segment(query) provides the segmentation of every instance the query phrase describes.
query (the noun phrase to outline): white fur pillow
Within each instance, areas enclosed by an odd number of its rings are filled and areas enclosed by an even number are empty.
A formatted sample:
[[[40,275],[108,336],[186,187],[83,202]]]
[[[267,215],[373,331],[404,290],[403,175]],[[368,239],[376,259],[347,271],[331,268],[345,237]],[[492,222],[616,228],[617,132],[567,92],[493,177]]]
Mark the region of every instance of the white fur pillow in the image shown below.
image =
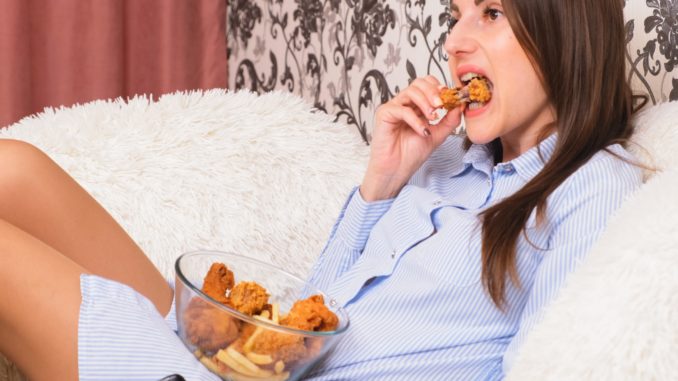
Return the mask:
[[[237,252],[258,257],[304,277],[328,237],[332,226],[350,189],[361,180],[369,149],[362,141],[356,130],[332,121],[332,117],[322,112],[312,113],[310,108],[300,97],[284,92],[267,93],[261,96],[251,93],[214,90],[207,92],[178,93],[162,96],[157,103],[142,97],[128,101],[97,101],[76,107],[46,111],[34,117],[25,119],[0,133],[0,137],[10,137],[30,142],[44,150],[91,193],[124,227],[167,277],[172,275],[174,259],[183,252],[199,249],[211,249]]]
[[[618,211],[588,257],[572,275],[558,297],[549,307],[543,320],[528,337],[507,380],[577,380],[675,380],[678,374],[678,202],[676,198],[678,194],[678,102],[658,105],[643,112],[636,120],[637,130],[634,139],[640,147],[632,148],[638,156],[662,170],[650,178]]]

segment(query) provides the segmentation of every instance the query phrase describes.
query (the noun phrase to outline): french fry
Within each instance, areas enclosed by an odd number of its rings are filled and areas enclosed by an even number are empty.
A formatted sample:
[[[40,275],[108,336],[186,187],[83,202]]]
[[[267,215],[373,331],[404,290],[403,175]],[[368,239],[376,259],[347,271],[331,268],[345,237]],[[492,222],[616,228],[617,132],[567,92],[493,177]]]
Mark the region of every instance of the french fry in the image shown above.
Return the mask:
[[[268,354],[260,354],[252,352],[250,352],[245,354],[245,358],[246,357],[253,363],[259,365],[267,365],[272,363],[273,362],[273,358]]]
[[[250,370],[256,373],[262,371],[257,365],[253,363],[239,352],[231,346],[226,349],[227,353],[235,360]]]
[[[236,372],[227,372],[223,373],[223,377],[230,379],[234,381],[259,381],[263,378],[258,377],[246,376]],[[289,377],[289,372],[283,372],[283,373],[266,377],[266,381],[286,381]]]
[[[258,320],[263,321],[270,323],[272,322],[268,317],[264,317],[259,315],[253,315],[252,317]]]
[[[254,332],[247,340],[243,346],[243,350],[246,352],[249,352],[254,344],[255,341],[259,335],[263,332],[263,328],[261,327],[257,327]]]
[[[272,306],[271,320],[276,324],[279,324],[279,304],[277,303],[273,303]]]
[[[256,376],[257,372],[254,372],[247,368],[242,365],[236,361],[224,350],[219,350],[216,355],[217,359],[222,362],[235,371],[249,376]]]
[[[285,367],[285,363],[281,360],[280,360],[276,362],[274,366],[274,370],[276,374],[282,374],[283,371]]]
[[[225,350],[219,350],[216,356],[221,361],[235,371],[247,376],[265,378],[269,377],[273,375],[272,371],[265,370],[260,368],[234,349],[235,348],[229,347]]]
[[[216,373],[220,373],[220,370],[217,364],[210,358],[206,356],[202,356],[199,360],[203,365],[211,371]]]

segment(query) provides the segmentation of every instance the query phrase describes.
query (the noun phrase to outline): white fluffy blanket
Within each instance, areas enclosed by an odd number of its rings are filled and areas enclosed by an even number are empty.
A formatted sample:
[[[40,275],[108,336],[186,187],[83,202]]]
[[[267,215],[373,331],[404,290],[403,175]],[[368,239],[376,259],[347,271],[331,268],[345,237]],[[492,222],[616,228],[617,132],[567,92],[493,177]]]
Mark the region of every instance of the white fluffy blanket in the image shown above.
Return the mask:
[[[642,188],[628,199],[614,217],[588,257],[570,277],[566,286],[548,309],[542,322],[536,326],[526,342],[508,380],[576,381],[587,380],[678,380],[678,199],[678,102],[661,104],[645,111],[636,119],[637,131],[633,139],[638,145],[630,147],[638,157],[661,170],[649,178]]]
[[[98,200],[130,234],[166,276],[172,275],[174,259],[183,252],[199,249],[210,249],[238,252],[270,261],[299,275],[304,275],[323,246],[345,198],[352,187],[360,182],[369,149],[354,130],[342,124],[332,123],[332,118],[322,112],[312,113],[304,100],[285,92],[271,93],[258,97],[254,93],[214,90],[208,92],[178,93],[161,97],[156,103],[142,97],[128,101],[98,101],[76,107],[47,111],[17,123],[0,135],[28,141],[44,150]]]
[[[341,124],[331,123],[329,115],[309,113],[309,107],[296,97],[283,92],[257,97],[250,93],[207,92],[163,96],[156,104],[141,97],[127,102],[96,102],[73,108],[47,112],[22,121],[0,135],[29,141],[46,151],[100,201],[127,230],[166,275],[171,275],[173,260],[184,251],[207,248],[240,252],[258,256],[303,276],[322,247],[349,188],[360,181],[368,151],[356,132]],[[639,130],[634,139],[652,155],[653,163],[664,171],[653,176],[619,211],[589,257],[572,277],[527,341],[508,380],[675,380],[678,374],[678,202],[678,101],[648,109],[638,120]],[[636,149],[638,156],[648,159],[642,150]]]

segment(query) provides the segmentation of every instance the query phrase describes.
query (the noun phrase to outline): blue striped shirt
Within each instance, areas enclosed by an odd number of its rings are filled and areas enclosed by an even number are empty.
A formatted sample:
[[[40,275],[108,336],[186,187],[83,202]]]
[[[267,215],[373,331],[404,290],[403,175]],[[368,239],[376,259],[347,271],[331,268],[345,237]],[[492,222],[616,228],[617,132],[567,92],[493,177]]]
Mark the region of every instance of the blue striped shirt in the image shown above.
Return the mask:
[[[509,285],[506,293],[507,307],[504,313],[496,308],[481,284],[481,240],[478,213],[520,189],[544,167],[541,157],[548,161],[555,147],[557,135],[553,134],[535,147],[510,162],[494,164],[491,150],[485,145],[474,145],[464,152],[461,137],[452,136],[432,154],[395,199],[366,203],[355,188],[343,208],[326,245],[311,273],[311,282],[325,290],[347,309],[351,321],[350,328],[326,361],[308,376],[313,380],[375,379],[394,380],[500,380],[508,370],[526,334],[539,319],[540,314],[562,285],[566,276],[586,254],[604,227],[608,218],[629,194],[641,184],[641,169],[604,151],[598,153],[574,173],[548,197],[545,223],[537,225],[534,212],[528,220],[525,232],[529,241],[521,235],[517,244],[517,267],[523,288]],[[620,145],[608,147],[621,157],[633,159]]]

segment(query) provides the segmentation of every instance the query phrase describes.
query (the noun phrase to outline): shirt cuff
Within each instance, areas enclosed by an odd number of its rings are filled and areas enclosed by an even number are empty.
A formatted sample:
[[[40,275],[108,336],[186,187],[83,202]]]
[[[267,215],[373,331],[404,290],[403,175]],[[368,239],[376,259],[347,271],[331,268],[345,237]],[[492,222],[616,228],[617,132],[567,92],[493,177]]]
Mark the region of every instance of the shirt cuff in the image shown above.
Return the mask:
[[[346,205],[342,216],[337,228],[337,238],[341,239],[345,244],[354,249],[362,251],[373,227],[392,205],[394,199],[381,200],[370,202],[365,201],[360,194],[358,186],[352,192]]]

